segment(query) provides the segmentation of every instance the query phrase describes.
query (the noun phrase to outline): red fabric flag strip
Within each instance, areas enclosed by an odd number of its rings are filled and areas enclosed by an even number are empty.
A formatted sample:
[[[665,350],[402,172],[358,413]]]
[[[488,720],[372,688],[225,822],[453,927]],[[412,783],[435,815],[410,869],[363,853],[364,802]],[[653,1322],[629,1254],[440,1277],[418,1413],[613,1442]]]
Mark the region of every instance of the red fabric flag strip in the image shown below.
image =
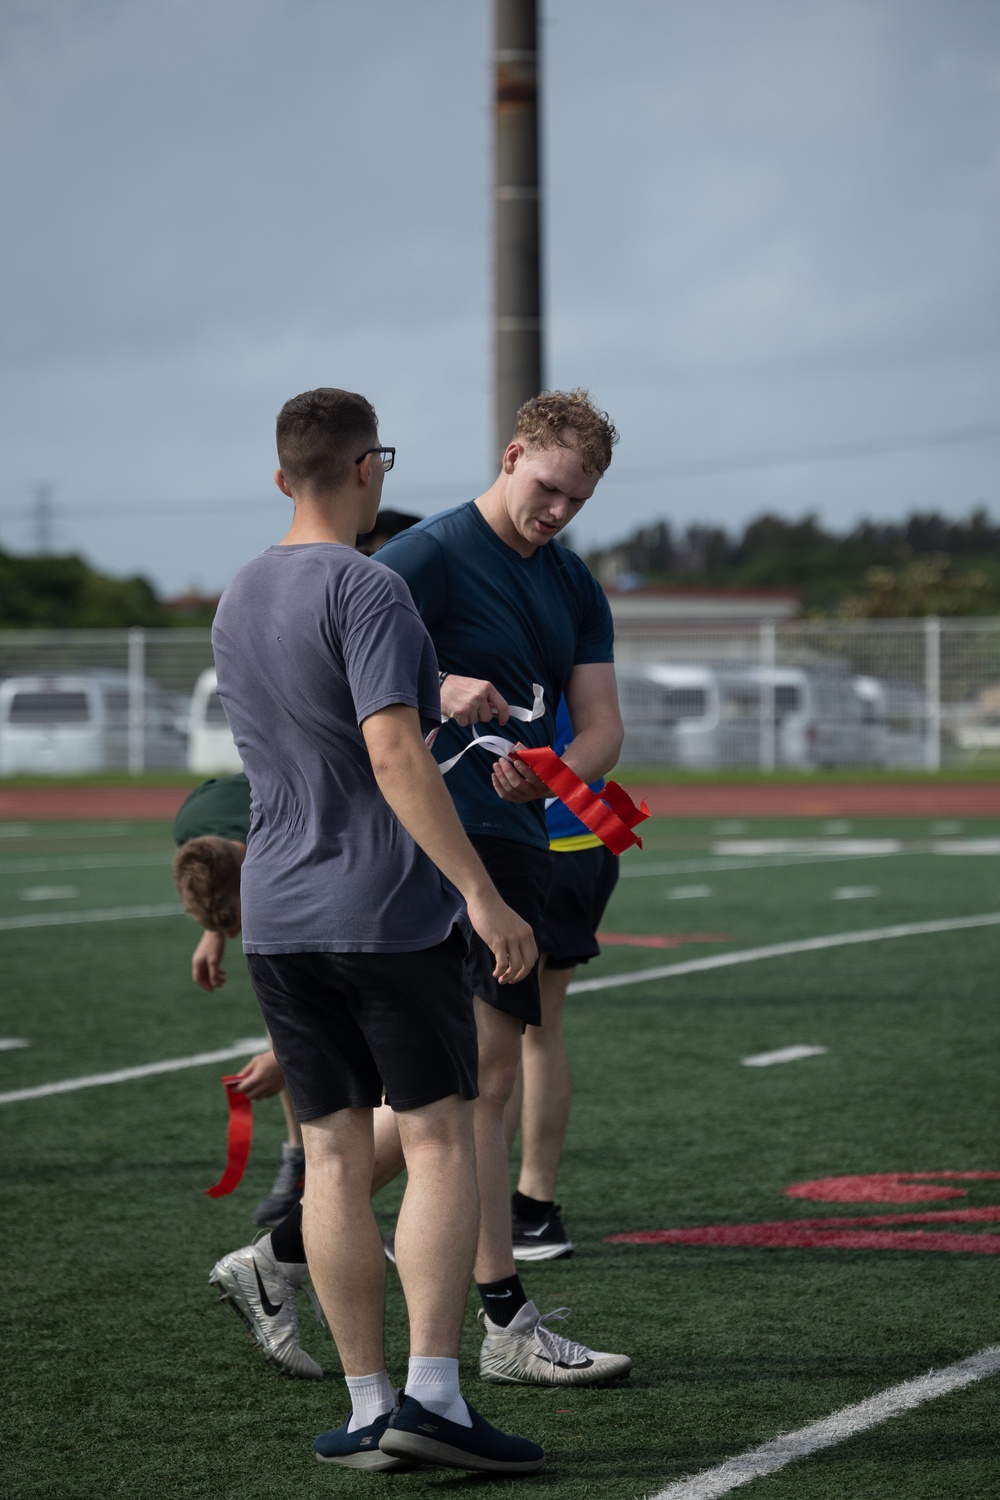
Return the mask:
[[[251,1099],[234,1087],[240,1081],[236,1075],[222,1077],[229,1104],[229,1115],[226,1165],[221,1179],[210,1188],[203,1190],[206,1195],[215,1198],[229,1194],[237,1187],[243,1176],[249,1154],[253,1128]]]
[[[614,853],[619,854],[632,845],[642,846],[642,840],[631,830],[651,815],[644,801],[637,806],[619,784],[608,781],[601,793],[595,793],[548,747],[518,748],[511,758],[523,761],[555,795]]]

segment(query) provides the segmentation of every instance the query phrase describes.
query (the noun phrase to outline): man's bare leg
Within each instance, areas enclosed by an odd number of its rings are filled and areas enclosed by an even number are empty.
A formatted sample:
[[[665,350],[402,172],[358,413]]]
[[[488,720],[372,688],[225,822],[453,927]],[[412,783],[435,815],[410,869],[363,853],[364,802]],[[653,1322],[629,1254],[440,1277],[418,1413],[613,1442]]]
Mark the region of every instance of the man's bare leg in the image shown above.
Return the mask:
[[[344,1109],[302,1125],[307,1167],[303,1209],[303,1233],[310,1274],[347,1377],[365,1376],[384,1370],[383,1338],[385,1259],[370,1200],[373,1158],[372,1110]]]
[[[397,1222],[395,1252],[409,1317],[411,1356],[458,1357],[462,1323],[476,1248],[479,1207],[476,1174],[472,1102],[453,1096],[421,1108],[399,1112],[396,1117],[408,1178]]]
[[[287,1089],[281,1089],[280,1098],[286,1125],[286,1140],[289,1147],[302,1147],[302,1134],[300,1125],[295,1116],[294,1109]]]
[[[400,1139],[397,1114],[388,1106],[384,1104],[374,1112],[374,1163],[371,1187],[372,1196],[377,1193],[404,1171],[406,1165]]]
[[[551,1202],[555,1197],[557,1175],[565,1140],[570,1112],[571,1094],[570,1067],[563,1034],[563,1011],[567,990],[575,969],[550,969],[542,962],[539,970],[542,1022],[540,1027],[527,1027],[522,1040],[522,1094],[520,1121],[522,1158],[517,1190],[524,1196],[542,1202]]]
[[[479,1096],[474,1107],[477,1175],[480,1199],[480,1230],[475,1262],[475,1280],[481,1284],[496,1282],[516,1274],[511,1245],[509,1166],[508,1151],[504,1128],[505,1112],[515,1083],[521,1048],[521,1022],[485,1003],[477,995],[475,1007],[479,1045]]]

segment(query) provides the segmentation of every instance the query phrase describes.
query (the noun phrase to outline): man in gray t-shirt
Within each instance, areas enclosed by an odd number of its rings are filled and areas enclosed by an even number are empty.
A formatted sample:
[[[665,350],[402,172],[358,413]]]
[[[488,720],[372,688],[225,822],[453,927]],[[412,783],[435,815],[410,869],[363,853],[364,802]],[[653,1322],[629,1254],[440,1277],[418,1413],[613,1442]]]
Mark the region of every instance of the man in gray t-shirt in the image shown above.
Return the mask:
[[[379,445],[375,412],[363,396],[322,388],[287,402],[278,419],[279,488],[296,503],[292,526],[282,542],[245,565],[224,593],[212,632],[220,694],[251,785],[252,813],[241,892],[244,942],[250,975],[302,1129],[307,1169],[302,1221],[309,1269],[340,1355],[352,1400],[351,1417],[313,1443],[318,1458],[356,1468],[395,1469],[424,1461],[510,1473],[531,1472],[544,1460],[537,1444],[497,1432],[460,1397],[457,1353],[479,1222],[471,1102],[477,1093],[475,1024],[464,969],[464,916],[494,954],[499,982],[519,982],[537,956],[530,929],[499,897],[462,829],[424,736],[441,721],[435,653],[402,580],[354,551],[356,535],[372,529],[392,451]],[[410,1321],[411,1355],[402,1401],[386,1373],[382,1330],[385,1262],[369,1196],[373,1163],[373,1111],[384,1094],[397,1119],[409,1177],[397,1229],[397,1259]]]

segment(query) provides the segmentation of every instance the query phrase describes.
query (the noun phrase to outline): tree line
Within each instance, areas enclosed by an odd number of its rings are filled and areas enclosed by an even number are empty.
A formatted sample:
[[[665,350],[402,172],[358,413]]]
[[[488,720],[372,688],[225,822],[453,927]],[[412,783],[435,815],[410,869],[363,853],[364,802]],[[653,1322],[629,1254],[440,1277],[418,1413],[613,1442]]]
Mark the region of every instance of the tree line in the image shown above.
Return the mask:
[[[915,512],[901,522],[862,521],[844,534],[825,529],[813,513],[794,520],[763,513],[739,531],[697,523],[681,529],[663,520],[640,528],[619,542],[584,553],[587,564],[608,585],[620,579],[634,586],[786,587],[800,590],[807,614],[862,618],[937,615],[986,615],[1000,613],[1000,526],[980,507],[957,521],[934,512]],[[124,628],[211,624],[212,608],[180,614],[165,604],[143,576],[115,579],[100,573],[78,556],[16,556],[0,551],[0,629]]]
[[[716,587],[788,587],[800,590],[807,613],[853,617],[992,614],[1000,611],[1000,528],[981,507],[959,520],[931,512],[916,512],[899,522],[862,521],[843,534],[825,529],[813,513],[794,520],[766,513],[748,522],[741,532],[695,522],[681,530],[665,520],[641,527],[620,542],[584,553],[588,565],[608,585],[621,578],[628,586],[698,585]]]

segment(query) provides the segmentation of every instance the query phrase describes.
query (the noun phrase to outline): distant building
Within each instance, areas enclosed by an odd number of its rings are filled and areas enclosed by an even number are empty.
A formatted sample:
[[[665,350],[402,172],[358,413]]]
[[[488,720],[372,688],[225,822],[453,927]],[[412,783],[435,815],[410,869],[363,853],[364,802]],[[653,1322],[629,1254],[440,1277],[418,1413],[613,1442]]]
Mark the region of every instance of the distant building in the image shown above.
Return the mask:
[[[768,621],[779,621],[791,618],[801,612],[802,591],[783,588],[741,588],[696,586],[626,587],[607,586],[605,590],[617,628],[633,626],[702,625],[753,626]]]

